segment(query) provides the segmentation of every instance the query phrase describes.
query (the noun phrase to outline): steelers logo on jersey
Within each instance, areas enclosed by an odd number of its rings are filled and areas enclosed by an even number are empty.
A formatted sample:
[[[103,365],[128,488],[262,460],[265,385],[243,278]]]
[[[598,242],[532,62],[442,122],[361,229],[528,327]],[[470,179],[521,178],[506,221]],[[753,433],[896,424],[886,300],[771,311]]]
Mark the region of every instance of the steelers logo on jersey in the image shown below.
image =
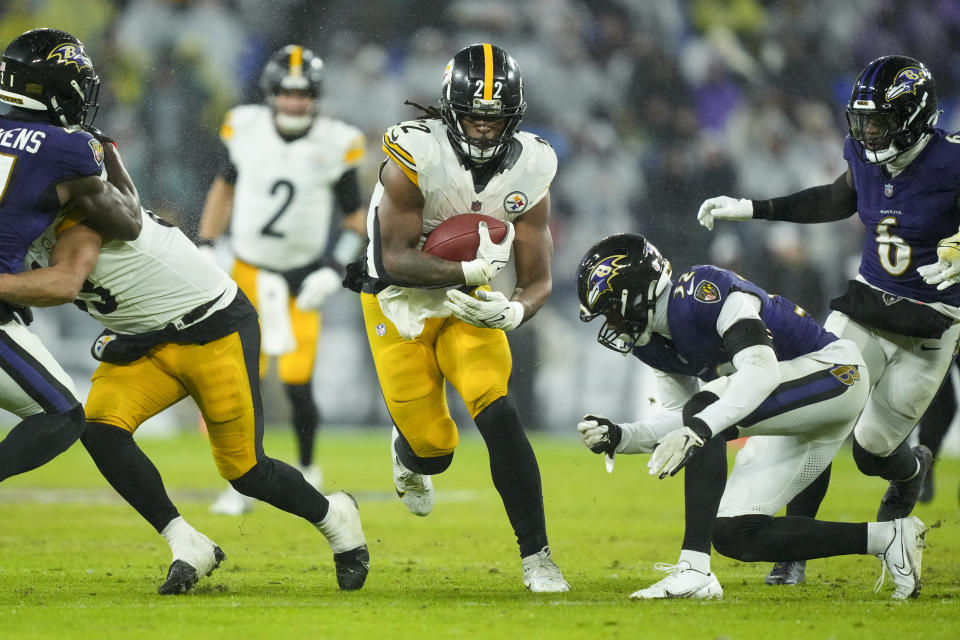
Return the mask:
[[[715,303],[721,301],[721,295],[719,290],[715,284],[706,280],[702,280],[697,286],[694,293],[694,297],[699,301],[706,303]]]
[[[519,191],[513,191],[505,197],[503,205],[505,210],[509,213],[518,214],[525,210],[528,204],[528,200],[525,194]]]

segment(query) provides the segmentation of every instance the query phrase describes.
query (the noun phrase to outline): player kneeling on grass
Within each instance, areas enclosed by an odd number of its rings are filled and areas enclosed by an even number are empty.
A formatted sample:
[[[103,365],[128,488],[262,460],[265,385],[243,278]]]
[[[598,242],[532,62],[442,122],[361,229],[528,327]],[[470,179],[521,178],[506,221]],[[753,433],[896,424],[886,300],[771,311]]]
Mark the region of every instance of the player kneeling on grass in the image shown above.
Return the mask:
[[[744,561],[800,560],[849,554],[878,555],[895,581],[894,599],[917,596],[926,526],[916,517],[869,523],[826,522],[804,517],[772,517],[826,468],[850,432],[866,400],[870,381],[861,355],[853,341],[837,339],[790,301],[767,292],[727,270],[707,265],[696,265],[673,282],[669,262],[641,234],[612,235],[591,247],[579,265],[577,283],[582,321],[605,317],[597,341],[617,352],[634,355],[656,371],[662,406],[632,423],[616,424],[598,415],[587,415],[578,426],[585,444],[594,452],[607,454],[610,464],[615,453],[651,453],[649,472],[664,479],[685,466],[686,529],[678,564],[667,566],[668,577],[630,595],[634,599],[722,597],[722,587],[710,568],[710,540],[720,553]],[[737,456],[730,478],[726,478],[726,440],[751,436]]]
[[[173,556],[166,580],[158,589],[160,594],[180,594],[217,568],[225,556],[218,546],[186,522],[167,495],[158,471],[132,438],[141,423],[189,395],[195,400],[206,422],[213,456],[220,475],[242,493],[308,520],[327,538],[334,553],[337,581],[342,590],[360,589],[366,577],[370,561],[355,500],[341,491],[325,497],[306,481],[297,469],[265,455],[262,444],[263,418],[258,371],[260,335],[256,311],[234,281],[209,258],[201,253],[179,229],[145,211],[140,235],[133,241],[112,240],[72,216],[60,215],[30,247],[26,263],[34,270],[0,277],[0,300],[26,305],[49,306],[72,301],[108,328],[96,340],[91,353],[102,362],[94,374],[85,410],[87,422],[81,440],[104,477],[169,543]]]

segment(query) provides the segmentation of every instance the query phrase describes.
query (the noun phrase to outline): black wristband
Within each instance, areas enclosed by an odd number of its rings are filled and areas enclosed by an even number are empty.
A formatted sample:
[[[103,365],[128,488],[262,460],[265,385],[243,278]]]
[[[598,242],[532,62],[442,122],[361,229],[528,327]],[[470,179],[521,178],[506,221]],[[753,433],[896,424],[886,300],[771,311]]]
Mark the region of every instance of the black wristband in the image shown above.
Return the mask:
[[[713,437],[713,433],[705,422],[701,419],[697,417],[692,417],[685,420],[684,425],[692,430],[699,437],[705,442]]]
[[[196,244],[199,247],[212,247],[215,245],[215,241],[211,239],[203,238],[198,238]]]

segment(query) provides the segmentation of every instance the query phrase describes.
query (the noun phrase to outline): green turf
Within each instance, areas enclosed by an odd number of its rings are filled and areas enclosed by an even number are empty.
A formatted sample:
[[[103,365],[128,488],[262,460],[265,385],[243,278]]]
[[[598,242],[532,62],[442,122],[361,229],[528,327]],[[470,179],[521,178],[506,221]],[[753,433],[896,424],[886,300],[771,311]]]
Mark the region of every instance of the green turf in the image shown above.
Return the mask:
[[[588,453],[575,438],[533,436],[542,471],[548,524],[554,556],[573,588],[567,595],[529,594],[522,586],[519,557],[500,501],[490,482],[483,443],[466,436],[449,471],[436,479],[437,503],[429,518],[411,516],[392,492],[386,429],[325,431],[321,437],[319,455],[329,491],[345,487],[358,498],[371,554],[371,573],[362,592],[337,592],[329,548],[312,526],[263,504],[243,519],[209,515],[206,508],[221,486],[202,435],[195,433],[141,443],[158,464],[184,517],[224,547],[228,560],[186,596],[160,597],[156,593],[170,556],[165,542],[108,488],[79,445],[41,469],[7,481],[0,488],[0,638],[199,638],[378,638],[711,638],[784,640],[788,638],[957,638],[960,634],[960,548],[957,494],[960,460],[943,460],[937,466],[938,493],[932,504],[919,506],[917,514],[932,526],[924,559],[924,590],[918,601],[892,602],[890,581],[879,595],[872,590],[880,568],[875,557],[857,556],[810,561],[806,585],[770,588],[761,583],[769,565],[740,563],[714,555],[713,566],[725,589],[723,601],[631,602],[627,594],[660,578],[653,563],[675,561],[682,531],[682,478],[658,481],[646,475],[645,456],[619,456],[615,474],[605,474],[601,458]],[[859,475],[846,448],[839,456],[822,514],[833,519],[870,520],[883,489],[882,482]],[[284,430],[270,430],[266,439],[267,452],[290,459],[293,437]]]

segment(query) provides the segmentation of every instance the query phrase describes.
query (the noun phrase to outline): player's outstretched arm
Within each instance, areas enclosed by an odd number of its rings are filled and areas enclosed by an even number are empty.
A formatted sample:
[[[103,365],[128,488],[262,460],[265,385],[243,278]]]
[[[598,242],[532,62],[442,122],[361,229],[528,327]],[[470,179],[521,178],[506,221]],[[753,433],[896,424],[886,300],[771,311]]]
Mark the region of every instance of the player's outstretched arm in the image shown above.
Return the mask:
[[[116,148],[111,144],[104,145],[104,164],[109,178],[105,181],[98,176],[89,176],[66,181],[57,185],[57,194],[61,204],[68,212],[80,214],[86,223],[109,236],[121,240],[133,240],[137,238],[142,226],[140,201],[136,188],[123,166]]]
[[[50,255],[49,266],[16,274],[0,274],[0,300],[26,306],[54,306],[70,302],[77,298],[85,280],[96,264],[103,239],[98,232],[83,224],[75,224],[59,235]]]

